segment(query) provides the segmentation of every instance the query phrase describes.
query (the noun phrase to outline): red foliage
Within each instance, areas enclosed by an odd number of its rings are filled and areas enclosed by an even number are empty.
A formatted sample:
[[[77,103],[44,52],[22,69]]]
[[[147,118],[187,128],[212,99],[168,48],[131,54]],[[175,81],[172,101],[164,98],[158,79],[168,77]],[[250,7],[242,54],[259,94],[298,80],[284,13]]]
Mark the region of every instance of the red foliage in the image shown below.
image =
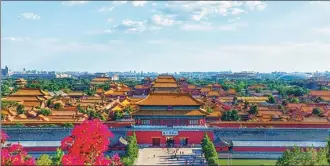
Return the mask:
[[[1,144],[5,144],[3,143],[7,140],[8,136],[5,132],[1,130]]]
[[[80,125],[75,127],[72,132],[72,135],[63,139],[61,142],[61,148],[68,151],[68,154],[64,155],[62,161],[62,165],[79,165],[83,164],[90,165],[122,165],[119,156],[115,158],[111,159],[104,157],[103,153],[107,150],[110,143],[109,138],[113,136],[111,132],[108,130],[107,126],[102,123],[98,118],[93,120],[86,120]],[[119,163],[117,160],[119,157]]]
[[[22,145],[18,144],[14,144],[9,147],[3,147],[1,150],[1,165],[7,165],[11,166],[20,165],[35,165],[35,159],[31,158],[33,157],[28,156],[27,152],[23,149]],[[1,143],[4,144],[4,143],[8,137],[2,130],[1,132]]]

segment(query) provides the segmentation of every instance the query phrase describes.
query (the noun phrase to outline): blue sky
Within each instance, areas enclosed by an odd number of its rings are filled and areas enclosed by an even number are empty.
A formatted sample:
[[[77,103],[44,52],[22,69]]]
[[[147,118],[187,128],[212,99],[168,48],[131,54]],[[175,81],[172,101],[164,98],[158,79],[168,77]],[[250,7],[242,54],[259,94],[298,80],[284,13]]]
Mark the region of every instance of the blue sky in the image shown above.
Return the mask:
[[[127,71],[131,70],[142,71],[170,72],[191,71],[257,71],[261,72],[282,71],[330,71],[330,2],[303,2],[241,1],[232,2],[224,1],[194,2],[156,1],[133,1],[89,2],[85,1],[21,2],[7,2],[1,2],[1,66],[7,65],[12,70],[32,69],[43,70],[104,72],[111,71]]]

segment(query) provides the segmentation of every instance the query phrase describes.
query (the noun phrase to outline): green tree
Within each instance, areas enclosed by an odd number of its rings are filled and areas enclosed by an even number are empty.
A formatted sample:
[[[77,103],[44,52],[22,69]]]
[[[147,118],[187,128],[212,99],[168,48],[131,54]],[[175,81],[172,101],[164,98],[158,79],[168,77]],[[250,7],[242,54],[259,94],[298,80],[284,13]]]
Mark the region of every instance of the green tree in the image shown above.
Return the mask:
[[[138,152],[139,150],[137,142],[137,140],[135,132],[133,132],[133,135],[128,137],[127,139],[128,141],[128,145],[126,147],[126,156],[122,158],[122,163],[123,161],[124,165],[133,165],[133,164],[135,160],[138,156]]]
[[[258,112],[258,107],[256,105],[252,105],[254,106],[251,106],[249,112],[248,110],[249,114],[251,114],[256,115]]]
[[[288,101],[287,100],[283,100],[282,103],[283,106],[287,106],[288,105]]]
[[[306,150],[304,150],[300,148],[295,146],[292,150],[288,150],[283,153],[281,157],[277,160],[276,165],[279,166],[308,165],[328,165],[327,156],[327,148],[320,148],[320,150],[318,152],[315,148],[311,147],[307,147]]]
[[[51,100],[48,99],[46,102],[46,106],[49,107],[50,107],[51,103]]]
[[[52,165],[52,161],[49,155],[45,154],[42,154],[38,159],[36,162],[36,165],[39,166],[48,166]]]
[[[218,158],[218,153],[216,151],[215,147],[213,143],[210,139],[207,133],[205,133],[203,138],[201,142],[202,147],[202,151],[209,166],[210,165],[218,165],[219,161]]]
[[[19,104],[15,101],[3,100],[1,102],[1,109],[4,109],[12,107],[16,107],[16,109]]]
[[[2,84],[1,87],[1,96],[6,96],[10,94],[10,89],[8,85],[4,84]]]
[[[38,113],[39,114],[43,114],[41,115],[47,116],[51,114],[51,110],[47,108],[43,108],[39,110]]]
[[[54,105],[54,109],[58,110],[59,109],[62,107],[61,103],[55,103]]]
[[[135,111],[131,106],[128,106],[125,108],[125,112],[127,112],[131,113]]]
[[[312,114],[316,115],[320,115],[322,113],[320,108],[313,108],[312,113]]]
[[[23,105],[21,104],[19,104],[16,109],[18,114],[24,114],[25,110],[23,109],[25,109]]]
[[[66,123],[63,124],[63,127],[68,128],[73,128],[75,126],[71,123],[66,122]]]
[[[315,100],[316,103],[319,103],[324,101],[325,100],[321,97],[317,97]]]
[[[270,95],[268,98],[268,101],[266,102],[273,104],[277,101],[275,100],[274,96]]]
[[[243,109],[247,109],[249,105],[249,103],[250,102],[246,101],[245,100]]]
[[[62,165],[61,162],[64,155],[64,152],[59,148],[58,147],[55,154],[52,158],[52,165],[55,166],[61,166]]]
[[[123,118],[123,114],[122,111],[115,111],[114,115],[114,119],[117,120],[119,120]]]
[[[212,108],[208,107],[207,106],[206,110],[208,113],[212,113],[213,112]]]
[[[296,103],[296,104],[300,103],[300,102],[299,98],[295,97],[294,98],[290,98],[289,101],[291,103]]]
[[[255,91],[257,93],[261,93],[262,91],[262,89],[260,88],[256,88]]]
[[[232,110],[228,111],[224,112],[224,113],[221,118],[222,121],[238,121],[240,119],[238,113],[238,111],[236,110]]]

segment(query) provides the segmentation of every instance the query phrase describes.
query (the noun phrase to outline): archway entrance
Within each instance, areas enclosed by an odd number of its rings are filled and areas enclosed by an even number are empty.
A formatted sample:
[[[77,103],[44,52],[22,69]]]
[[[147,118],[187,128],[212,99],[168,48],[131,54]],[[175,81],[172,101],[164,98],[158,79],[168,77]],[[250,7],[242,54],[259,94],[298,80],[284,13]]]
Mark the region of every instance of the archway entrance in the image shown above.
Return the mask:
[[[188,144],[188,138],[180,138],[180,145],[183,146],[187,146]]]
[[[155,146],[160,146],[160,138],[152,138],[152,145]]]
[[[174,147],[174,138],[172,137],[166,137],[166,146],[169,147]]]

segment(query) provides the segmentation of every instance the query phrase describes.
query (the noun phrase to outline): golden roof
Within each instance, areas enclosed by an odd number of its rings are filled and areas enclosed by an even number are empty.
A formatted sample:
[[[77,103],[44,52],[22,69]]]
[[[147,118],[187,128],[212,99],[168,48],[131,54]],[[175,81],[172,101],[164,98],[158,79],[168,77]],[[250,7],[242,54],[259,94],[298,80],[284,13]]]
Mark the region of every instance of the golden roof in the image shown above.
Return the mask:
[[[106,95],[110,95],[114,93],[114,90],[112,89],[110,89],[105,92],[103,93]]]
[[[16,92],[10,95],[11,96],[43,96],[48,95],[48,93],[41,90],[42,89],[36,88],[22,88],[20,89]]]
[[[206,116],[209,117],[219,117],[223,114],[219,111],[212,110],[214,111],[212,112],[208,115]]]
[[[170,75],[160,75],[156,78],[161,79],[175,79],[174,76]]]
[[[153,92],[155,93],[150,93],[146,98],[138,102],[135,103],[138,105],[153,105],[172,106],[198,106],[202,105],[202,103],[195,99],[190,95],[187,93],[182,93],[176,92],[170,93],[172,92],[165,93]]]
[[[330,97],[330,89],[329,91],[325,90],[311,90],[309,94],[309,95],[314,96],[322,96],[320,97],[325,96]]]
[[[91,80],[91,84],[101,84],[99,83],[104,84],[106,84],[104,83],[109,82],[112,80],[108,77],[97,77]]]
[[[208,115],[208,113],[204,111],[200,110],[165,110],[140,110],[133,113],[131,114],[134,115],[141,115],[158,116],[203,116]]]
[[[188,89],[195,89],[196,87],[196,85],[193,85],[189,84],[188,87]]]
[[[216,91],[210,91],[210,93],[209,91],[207,95],[210,96],[219,96],[219,93]]]
[[[209,87],[202,87],[201,90],[201,92],[207,92],[211,91],[211,88]]]
[[[153,86],[153,88],[177,88],[178,87],[177,83],[160,83],[156,82]]]
[[[242,100],[243,102],[247,101],[248,102],[266,102],[268,99],[268,97],[237,97],[237,100]]]
[[[155,80],[155,83],[176,83],[176,80],[173,78],[160,78],[162,79],[158,78]]]
[[[69,96],[83,96],[86,94],[84,92],[80,91],[73,91],[66,94]]]

